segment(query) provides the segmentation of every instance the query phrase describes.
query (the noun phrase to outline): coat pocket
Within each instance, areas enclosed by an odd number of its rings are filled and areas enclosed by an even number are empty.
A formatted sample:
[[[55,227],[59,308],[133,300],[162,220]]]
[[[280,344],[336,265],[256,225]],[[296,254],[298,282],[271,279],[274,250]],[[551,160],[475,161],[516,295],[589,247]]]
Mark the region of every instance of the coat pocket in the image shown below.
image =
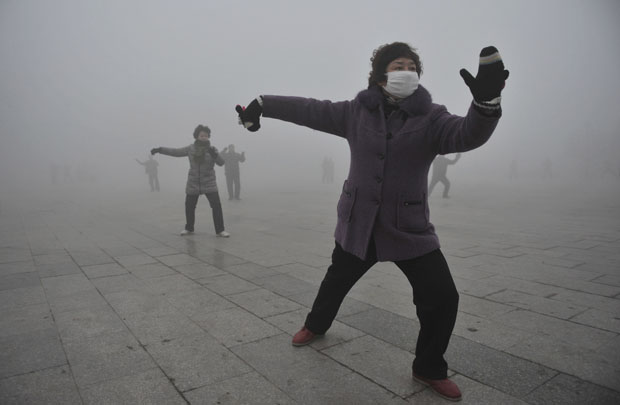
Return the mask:
[[[405,193],[401,193],[398,198],[397,213],[397,228],[404,231],[415,232],[420,232],[426,230],[429,224],[426,195],[425,194],[417,195]]]
[[[347,222],[351,222],[353,208],[355,203],[356,198],[356,194],[357,188],[350,185],[347,180],[344,181],[342,193],[338,202],[337,209],[337,214],[339,219]]]

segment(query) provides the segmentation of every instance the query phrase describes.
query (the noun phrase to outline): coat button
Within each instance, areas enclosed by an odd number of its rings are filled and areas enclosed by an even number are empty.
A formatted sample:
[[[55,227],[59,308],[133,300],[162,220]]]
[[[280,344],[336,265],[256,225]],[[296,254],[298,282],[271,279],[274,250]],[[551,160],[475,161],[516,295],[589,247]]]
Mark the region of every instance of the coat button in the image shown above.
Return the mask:
[[[386,137],[387,137],[388,140],[392,138],[392,133],[390,132],[388,132]]]
[[[381,153],[380,153],[377,155],[380,160],[384,160],[385,159],[385,155]]]
[[[376,180],[379,184],[380,183],[382,182],[382,178],[378,176],[377,175]]]

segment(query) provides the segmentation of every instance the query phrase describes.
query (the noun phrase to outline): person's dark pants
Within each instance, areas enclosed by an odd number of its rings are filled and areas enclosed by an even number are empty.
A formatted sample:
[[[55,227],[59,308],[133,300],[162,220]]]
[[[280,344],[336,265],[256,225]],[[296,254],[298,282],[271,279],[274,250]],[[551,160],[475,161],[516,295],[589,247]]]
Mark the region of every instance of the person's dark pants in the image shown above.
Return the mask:
[[[413,289],[413,300],[420,323],[420,327],[412,370],[420,376],[432,379],[447,379],[447,364],[443,356],[446,350],[455,324],[458,306],[459,296],[452,278],[446,261],[441,251],[438,249],[430,253],[413,259],[395,262],[408,279]],[[377,262],[374,241],[370,241],[368,257],[363,260],[347,252],[337,243],[332,255],[332,262],[320,286],[319,291],[305,323],[306,328],[316,334],[324,334],[330,327],[346,295],[357,281]]]
[[[151,190],[152,191],[160,191],[159,183],[157,175],[149,175],[149,182]]]
[[[205,193],[212,210],[213,220],[215,228],[215,232],[219,233],[225,230],[224,225],[222,208],[218,192]],[[194,232],[195,216],[195,211],[199,195],[186,195],[185,205],[186,221],[185,229]]]
[[[234,173],[232,174],[226,174],[226,180],[229,199],[230,200],[234,199],[232,198],[239,199],[240,197],[240,173]]]

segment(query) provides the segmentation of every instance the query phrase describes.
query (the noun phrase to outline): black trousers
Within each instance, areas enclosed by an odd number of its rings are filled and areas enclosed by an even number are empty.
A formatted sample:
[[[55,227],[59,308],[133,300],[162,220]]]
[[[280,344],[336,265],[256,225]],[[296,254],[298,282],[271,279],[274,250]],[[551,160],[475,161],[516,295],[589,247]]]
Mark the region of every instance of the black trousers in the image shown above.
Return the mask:
[[[456,320],[459,296],[445,259],[441,251],[438,249],[430,253],[413,259],[395,262],[407,278],[413,289],[413,299],[420,324],[413,365],[413,371],[421,376],[432,379],[447,379],[447,364],[443,356],[447,348]],[[363,260],[347,252],[337,243],[332,255],[332,263],[325,276],[311,310],[306,319],[305,326],[315,334],[324,334],[330,327],[346,295],[358,280],[377,262],[374,241],[370,241],[368,257]]]
[[[222,208],[218,192],[204,194],[208,200],[212,210],[213,220],[216,233],[219,233],[225,230],[224,225]],[[199,197],[199,195],[186,195],[185,204],[186,222],[185,229],[194,232],[195,216],[195,211]]]

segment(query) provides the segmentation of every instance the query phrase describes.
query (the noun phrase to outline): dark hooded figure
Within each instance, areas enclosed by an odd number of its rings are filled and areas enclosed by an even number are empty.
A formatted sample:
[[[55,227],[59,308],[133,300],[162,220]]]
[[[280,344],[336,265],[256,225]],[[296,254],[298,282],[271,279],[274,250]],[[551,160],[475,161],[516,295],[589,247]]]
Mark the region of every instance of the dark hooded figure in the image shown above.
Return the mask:
[[[216,235],[220,237],[230,237],[229,233],[225,231],[222,209],[217,187],[214,165],[222,166],[224,161],[219,154],[217,149],[210,144],[211,131],[207,125],[199,125],[194,131],[193,135],[195,140],[193,144],[180,148],[158,147],[151,150],[152,155],[158,153],[175,157],[188,157],[190,165],[186,187],[185,211],[186,215],[186,224],[181,236],[194,233],[195,217],[195,211],[198,199],[201,194],[205,194],[212,209],[212,213]]]
[[[292,344],[296,346],[306,345],[329,329],[346,295],[356,282],[378,261],[393,261],[403,272],[413,289],[413,300],[420,323],[420,328],[412,367],[414,379],[431,387],[435,393],[452,400],[461,400],[461,394],[457,385],[447,378],[447,364],[444,357],[456,319],[459,296],[429,217],[427,194],[427,177],[431,163],[437,155],[470,151],[483,145],[491,136],[501,116],[500,95],[508,76],[498,51],[493,47],[484,48],[480,54],[478,74],[475,78],[463,68],[460,73],[473,95],[473,101],[465,117],[450,114],[445,106],[433,103],[430,93],[418,83],[422,65],[415,49],[402,41],[381,46],[373,52],[367,89],[360,92],[354,100],[335,102],[298,97],[263,95],[252,101],[247,108],[236,107],[240,123],[252,132],[259,129],[261,116],[287,121],[344,138],[350,147],[350,166],[337,207],[337,222],[332,260],[304,325],[293,337]]]

